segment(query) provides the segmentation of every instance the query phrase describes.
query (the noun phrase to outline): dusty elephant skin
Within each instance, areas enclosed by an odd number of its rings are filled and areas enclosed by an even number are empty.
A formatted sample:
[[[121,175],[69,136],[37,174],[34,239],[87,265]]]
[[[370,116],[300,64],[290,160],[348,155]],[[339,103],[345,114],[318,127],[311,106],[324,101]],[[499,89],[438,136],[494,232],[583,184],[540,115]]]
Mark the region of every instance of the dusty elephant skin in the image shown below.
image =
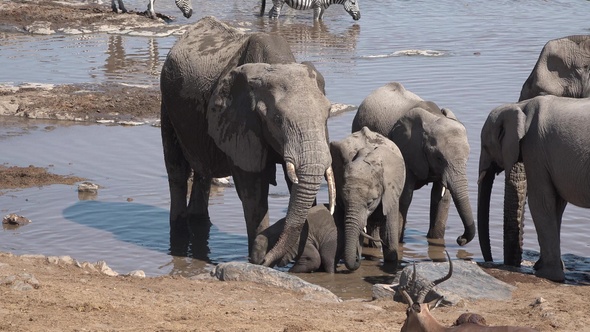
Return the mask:
[[[328,207],[324,205],[316,205],[310,209],[300,237],[297,242],[298,251],[294,263],[288,272],[301,273],[320,271],[331,273],[336,272],[336,266],[342,256],[344,245],[344,232],[342,220],[341,216],[331,215]],[[286,219],[282,218],[256,236],[254,245],[253,256],[253,261],[260,261],[269,250],[275,245],[284,229],[285,225]],[[277,264],[283,266],[287,265],[290,261],[282,261]]]
[[[431,192],[430,211],[430,225],[427,238],[443,239],[451,197],[454,202],[465,229],[464,233],[457,238],[457,243],[462,246],[470,242],[475,235],[475,227],[473,215],[469,200],[466,167],[470,149],[465,128],[449,109],[440,109],[435,103],[426,101],[403,87],[400,83],[392,82],[372,92],[360,105],[352,125],[352,131],[358,131],[364,126],[391,139],[401,150],[406,166],[406,180],[400,203],[400,211],[403,219],[404,229],[407,222],[407,214],[414,191],[429,183],[433,184]]]
[[[337,205],[338,215],[343,215],[345,234],[345,250],[344,259],[346,267],[350,270],[355,270],[360,267],[363,239],[365,228],[374,236],[380,238],[384,261],[392,264],[395,268],[399,259],[398,248],[401,229],[401,221],[399,217],[399,208],[400,198],[406,177],[406,170],[402,154],[396,145],[385,137],[364,127],[362,129],[339,141],[331,142],[330,146],[337,189]]]
[[[548,41],[543,48],[535,65],[521,89],[519,101],[523,101],[541,95],[552,95],[565,97],[580,98],[590,97],[590,35],[574,35]],[[524,216],[527,193],[527,184],[525,168],[521,162],[516,162],[512,168],[507,172],[505,179],[504,218],[504,264],[520,267],[522,259]],[[485,261],[493,261],[489,241],[489,234],[486,227],[478,227],[481,248]],[[478,223],[488,224],[488,210],[478,210]],[[490,181],[491,171],[485,180]]]
[[[561,219],[567,203],[586,208],[590,208],[590,198],[587,185],[590,181],[590,173],[587,166],[590,162],[590,136],[586,127],[590,120],[590,101],[586,99],[579,99],[550,96],[539,96],[519,103],[502,105],[491,111],[481,131],[481,151],[479,163],[480,178],[478,204],[478,211],[486,212],[478,223],[482,234],[489,234],[489,212],[490,196],[495,175],[505,170],[511,170],[520,158],[525,168],[527,186],[529,190],[528,200],[540,247],[540,257],[535,266],[535,275],[555,281],[563,281],[565,277],[561,260],[560,239]],[[490,250],[486,248],[482,246],[482,250]]]
[[[268,226],[268,193],[270,184],[275,184],[276,163],[281,164],[289,178],[288,184],[291,193],[284,231],[275,246],[260,263],[269,266],[282,259],[294,259],[297,249],[295,244],[325,174],[330,183],[332,176],[327,133],[327,121],[331,104],[324,95],[323,78],[311,64],[297,64],[285,39],[278,35],[259,33],[246,34],[211,17],[206,17],[190,27],[171,49],[163,66],[161,76],[162,103],[161,108],[162,139],[171,195],[170,220],[171,247],[173,252],[182,254],[195,232],[205,232],[209,223],[208,202],[211,178],[232,175],[244,209],[250,255],[255,236]],[[189,204],[186,206],[187,182],[191,169],[195,172]],[[335,197],[334,190],[330,190],[331,197]]]

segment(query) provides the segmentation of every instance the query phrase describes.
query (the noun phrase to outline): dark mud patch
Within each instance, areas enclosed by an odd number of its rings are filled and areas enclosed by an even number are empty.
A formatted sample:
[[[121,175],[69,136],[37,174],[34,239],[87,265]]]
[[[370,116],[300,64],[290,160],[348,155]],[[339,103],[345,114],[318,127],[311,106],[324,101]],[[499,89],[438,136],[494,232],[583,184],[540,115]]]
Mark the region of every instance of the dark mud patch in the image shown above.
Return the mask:
[[[150,121],[155,122],[159,118],[160,102],[160,91],[155,87],[139,87],[120,84],[98,84],[46,85],[27,84],[19,86],[0,86],[0,115],[9,116],[15,116],[33,119],[44,119],[129,124],[142,124]]]
[[[50,173],[47,168],[32,166],[24,167],[10,166],[6,165],[0,165],[0,195],[4,194],[5,191],[11,189],[20,189],[34,187],[40,187],[53,184],[63,184],[70,185],[86,180],[82,178],[68,175],[61,175]]]

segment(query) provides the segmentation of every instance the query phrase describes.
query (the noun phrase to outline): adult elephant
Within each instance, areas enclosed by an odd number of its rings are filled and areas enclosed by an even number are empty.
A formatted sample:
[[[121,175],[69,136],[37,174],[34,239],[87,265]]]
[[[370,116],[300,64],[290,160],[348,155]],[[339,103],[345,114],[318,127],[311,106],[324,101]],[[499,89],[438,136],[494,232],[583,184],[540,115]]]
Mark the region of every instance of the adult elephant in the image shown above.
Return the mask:
[[[399,258],[398,247],[401,230],[401,222],[399,216],[399,202],[406,177],[404,160],[400,151],[396,145],[385,137],[364,127],[362,129],[341,140],[330,143],[336,186],[338,216],[342,215],[344,219],[344,261],[348,270],[355,270],[360,267],[363,238],[367,236],[364,229],[376,229],[382,242],[382,249],[384,261],[396,264]]]
[[[590,97],[590,35],[574,35],[548,41],[543,48],[534,67],[522,87],[519,102],[541,95],[552,95],[576,98],[583,98]],[[517,162],[507,173],[505,179],[504,222],[504,264],[514,266],[520,266],[522,258],[523,227],[527,187],[525,168],[522,162]],[[483,256],[486,261],[493,261],[489,238],[489,212],[478,210],[478,235]]]
[[[370,93],[360,105],[352,125],[353,132],[365,126],[391,139],[400,149],[406,164],[406,179],[400,202],[400,210],[403,220],[404,229],[407,222],[407,214],[414,191],[429,183],[433,183],[430,205],[430,226],[426,237],[437,239],[444,238],[446,224],[451,197],[454,202],[465,229],[463,234],[457,238],[457,243],[462,246],[470,242],[475,234],[474,218],[469,200],[466,170],[466,165],[470,149],[465,128],[450,110],[440,108],[434,103],[423,99],[404,88],[401,83],[392,82]],[[403,240],[403,228],[401,238]]]
[[[535,65],[532,71],[522,87],[519,100],[521,101],[545,94],[578,98],[585,98],[590,97],[590,35],[574,35],[548,41],[543,48]]]
[[[492,187],[495,175],[504,170],[510,170],[520,159],[524,165],[529,191],[529,206],[537,233],[540,249],[540,258],[535,265],[535,275],[555,281],[564,281],[564,274],[561,260],[560,243],[560,230],[563,212],[568,202],[581,207],[590,208],[590,194],[587,187],[590,182],[590,135],[586,127],[590,120],[590,100],[548,96],[540,96],[517,103],[502,105],[491,111],[481,131],[481,151],[479,163],[480,178],[478,200],[478,210],[483,212],[483,216],[488,221]],[[489,223],[484,223],[479,226],[489,229]]]
[[[276,164],[283,164],[291,191],[285,229],[276,245],[260,263],[271,265],[282,259],[292,259],[297,252],[296,244],[309,209],[313,204],[324,175],[328,178],[332,207],[335,197],[328,143],[327,119],[329,115],[330,103],[323,93],[323,79],[311,64],[297,64],[285,39],[278,35],[259,33],[247,34],[228,26],[212,17],[205,17],[187,29],[170,51],[163,65],[161,76],[162,101],[161,105],[162,139],[171,197],[170,220],[172,247],[185,245],[189,238],[189,231],[209,222],[208,203],[211,178],[232,175],[243,207],[246,222],[250,255],[256,234],[268,226],[268,193],[270,184],[276,185]],[[187,207],[187,179],[192,168],[194,179]]]

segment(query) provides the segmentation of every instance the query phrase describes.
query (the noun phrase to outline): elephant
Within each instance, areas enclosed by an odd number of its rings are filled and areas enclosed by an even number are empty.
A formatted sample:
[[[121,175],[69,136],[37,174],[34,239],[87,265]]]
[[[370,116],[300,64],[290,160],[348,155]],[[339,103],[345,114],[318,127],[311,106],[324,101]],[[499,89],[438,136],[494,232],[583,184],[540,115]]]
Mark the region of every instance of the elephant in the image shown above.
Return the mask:
[[[532,71],[522,87],[520,94],[519,101],[523,101],[541,95],[553,95],[565,97],[580,98],[590,97],[590,35],[574,35],[548,41],[543,48]],[[527,193],[527,184],[525,168],[522,162],[517,162],[505,175],[504,224],[504,264],[520,267],[522,258],[522,246],[525,205]],[[481,233],[487,228],[478,226],[479,238],[484,260],[489,261],[493,260],[491,253],[488,233]],[[485,219],[478,210],[478,223]],[[514,208],[512,204],[520,204]],[[483,215],[488,212],[482,211]]]
[[[590,97],[590,35],[574,35],[548,41],[543,48],[535,65],[532,71],[522,87],[519,102],[536,96],[548,94],[552,95],[577,98],[585,98]]]
[[[292,259],[297,252],[296,241],[300,234],[309,209],[314,203],[324,175],[328,182],[330,207],[335,205],[335,189],[329,151],[327,122],[331,105],[324,92],[324,79],[313,65],[296,63],[287,41],[279,35],[260,33],[244,33],[223,23],[212,17],[205,17],[189,27],[170,50],[161,71],[161,133],[170,193],[170,230],[171,248],[181,252],[190,240],[192,229],[209,222],[208,203],[211,179],[231,175],[243,208],[247,231],[249,256],[256,235],[269,226],[268,197],[270,183],[276,185],[276,163],[283,166],[290,193],[285,228],[277,243],[261,261],[252,262],[269,266],[281,259]],[[194,178],[187,206],[187,181],[192,169]]]
[[[464,233],[457,238],[457,243],[463,247],[475,237],[475,224],[469,199],[466,169],[470,148],[465,127],[448,108],[441,109],[433,102],[424,100],[415,94],[405,89],[403,85],[397,82],[391,82],[370,93],[362,102],[353,120],[352,131],[356,131],[364,126],[387,137],[397,145],[403,156],[406,167],[406,177],[405,184],[400,200],[400,208],[403,224],[400,240],[403,241],[403,236],[407,221],[407,213],[412,200],[413,192],[429,183],[433,183],[430,202],[430,224],[427,238],[443,239],[449,210],[451,196],[464,226]]]
[[[406,178],[406,170],[404,160],[399,148],[391,141],[380,134],[364,127],[341,140],[330,142],[330,149],[332,156],[332,163],[336,185],[336,215],[342,215],[344,219],[344,261],[347,269],[355,270],[360,267],[362,247],[364,241],[363,237],[369,237],[363,229],[377,230],[380,240],[385,263],[394,263],[396,268],[399,257],[398,248],[401,229],[401,222],[399,214],[400,204],[400,198]]]
[[[335,273],[337,265],[342,257],[344,245],[344,230],[341,217],[333,216],[326,205],[322,204],[314,206],[310,209],[300,237],[297,242],[298,251],[293,265],[288,272],[301,273],[324,271],[330,273]],[[275,245],[284,229],[286,221],[286,218],[282,218],[258,234],[255,239],[253,252],[254,260],[261,260],[264,255]],[[278,263],[279,266],[284,266],[288,264],[288,261],[283,261]]]
[[[540,257],[534,267],[536,276],[555,281],[563,281],[565,277],[561,260],[560,243],[560,230],[563,212],[568,202],[580,207],[590,208],[590,195],[588,191],[590,180],[590,136],[586,127],[590,120],[590,100],[547,95],[539,96],[516,103],[501,105],[490,112],[481,130],[481,152],[479,161],[478,210],[478,226],[487,236],[487,246],[482,248],[485,257],[490,256],[489,235],[489,209],[494,176],[505,170],[510,170],[518,161],[522,161],[526,175],[526,183],[529,190],[529,207],[537,234],[540,250]],[[512,202],[510,208],[515,209],[525,204],[521,202]],[[525,196],[521,194],[520,199],[524,200]]]

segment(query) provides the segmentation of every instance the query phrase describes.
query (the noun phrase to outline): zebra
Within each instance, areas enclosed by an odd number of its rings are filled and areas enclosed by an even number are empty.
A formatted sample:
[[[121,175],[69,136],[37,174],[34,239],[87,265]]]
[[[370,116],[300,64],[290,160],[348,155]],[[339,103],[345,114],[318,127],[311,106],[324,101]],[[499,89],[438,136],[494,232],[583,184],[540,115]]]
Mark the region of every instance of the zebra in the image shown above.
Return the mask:
[[[300,10],[307,9],[314,9],[314,20],[322,20],[326,8],[327,8],[332,4],[340,4],[344,5],[344,9],[351,15],[354,20],[359,20],[361,16],[358,0],[273,0],[273,6],[269,12],[269,17],[272,19],[277,19],[284,4],[286,3],[289,7]],[[261,12],[260,15],[263,16],[265,11],[266,0],[262,0]]]
[[[175,0],[176,5],[182,12],[184,17],[189,18],[191,17],[193,12],[191,2],[191,0]],[[124,13],[128,12],[123,3],[123,0],[111,0],[111,7],[114,13]],[[145,13],[149,18],[156,19],[156,13],[154,9],[154,2],[157,0],[149,0],[148,4],[148,8]]]

